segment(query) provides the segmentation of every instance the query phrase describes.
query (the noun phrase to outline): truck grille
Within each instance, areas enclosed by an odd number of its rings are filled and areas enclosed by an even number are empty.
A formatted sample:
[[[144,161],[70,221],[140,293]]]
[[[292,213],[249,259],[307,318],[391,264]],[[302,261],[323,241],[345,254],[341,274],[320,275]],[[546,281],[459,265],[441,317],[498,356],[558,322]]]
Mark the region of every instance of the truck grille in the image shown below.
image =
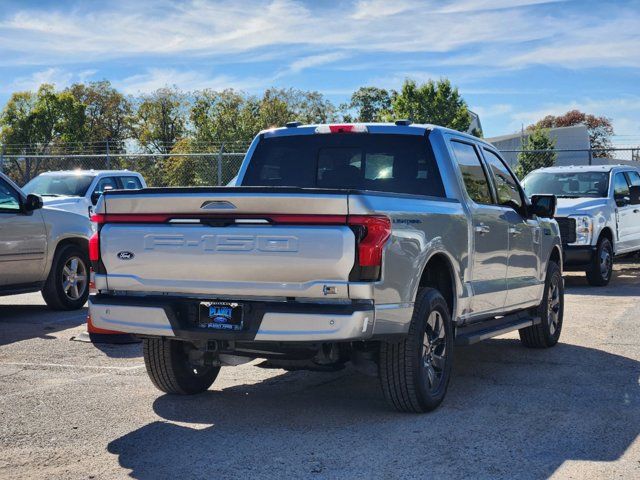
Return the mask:
[[[576,223],[575,219],[571,218],[563,217],[555,217],[556,220],[559,226],[561,236],[561,240],[563,244],[575,243],[576,239]]]

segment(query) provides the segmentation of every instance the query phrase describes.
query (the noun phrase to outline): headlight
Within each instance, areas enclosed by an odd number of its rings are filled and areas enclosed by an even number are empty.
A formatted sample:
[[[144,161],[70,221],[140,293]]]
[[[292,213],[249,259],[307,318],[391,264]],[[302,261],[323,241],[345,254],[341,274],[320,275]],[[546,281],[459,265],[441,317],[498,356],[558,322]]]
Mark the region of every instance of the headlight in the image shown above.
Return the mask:
[[[593,222],[591,216],[571,216],[576,222],[576,241],[572,244],[579,245],[590,245],[592,236],[593,226]]]

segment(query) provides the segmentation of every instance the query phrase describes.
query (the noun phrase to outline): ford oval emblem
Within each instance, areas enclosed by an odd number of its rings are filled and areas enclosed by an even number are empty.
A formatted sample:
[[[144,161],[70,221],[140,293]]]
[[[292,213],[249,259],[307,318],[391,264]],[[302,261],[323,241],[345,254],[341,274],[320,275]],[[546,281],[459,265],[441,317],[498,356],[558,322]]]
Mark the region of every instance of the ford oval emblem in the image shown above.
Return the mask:
[[[117,254],[117,257],[122,260],[130,260],[134,258],[135,257],[134,253],[127,251],[122,251]]]

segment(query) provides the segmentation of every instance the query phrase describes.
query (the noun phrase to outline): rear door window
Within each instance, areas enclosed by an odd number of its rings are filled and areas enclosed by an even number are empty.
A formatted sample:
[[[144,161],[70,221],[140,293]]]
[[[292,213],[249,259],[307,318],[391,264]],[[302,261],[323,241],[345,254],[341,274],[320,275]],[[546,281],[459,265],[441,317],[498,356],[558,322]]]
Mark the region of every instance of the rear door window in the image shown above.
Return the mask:
[[[440,174],[427,136],[413,135],[379,134],[366,134],[320,134],[287,136],[266,138],[259,142],[249,164],[242,182],[242,186],[288,186],[314,188],[326,188],[366,190],[444,197],[445,193]]]
[[[634,171],[628,171],[627,174],[628,179],[631,186],[640,186],[640,175],[638,172]]]
[[[455,159],[460,169],[466,190],[470,198],[477,204],[493,204],[490,188],[487,176],[477,152],[474,146],[470,144],[456,141],[452,141],[451,144],[455,155]]]

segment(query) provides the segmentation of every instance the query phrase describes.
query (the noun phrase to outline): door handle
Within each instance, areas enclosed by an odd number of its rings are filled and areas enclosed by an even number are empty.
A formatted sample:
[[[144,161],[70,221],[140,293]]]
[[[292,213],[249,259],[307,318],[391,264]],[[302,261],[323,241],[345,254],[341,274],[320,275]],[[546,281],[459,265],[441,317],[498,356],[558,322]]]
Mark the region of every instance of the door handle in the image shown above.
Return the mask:
[[[522,232],[518,229],[515,227],[510,227],[508,230],[510,235],[516,236],[520,235]]]
[[[490,232],[490,227],[482,223],[479,223],[481,224],[475,226],[474,229],[476,233],[480,233],[481,235]]]

